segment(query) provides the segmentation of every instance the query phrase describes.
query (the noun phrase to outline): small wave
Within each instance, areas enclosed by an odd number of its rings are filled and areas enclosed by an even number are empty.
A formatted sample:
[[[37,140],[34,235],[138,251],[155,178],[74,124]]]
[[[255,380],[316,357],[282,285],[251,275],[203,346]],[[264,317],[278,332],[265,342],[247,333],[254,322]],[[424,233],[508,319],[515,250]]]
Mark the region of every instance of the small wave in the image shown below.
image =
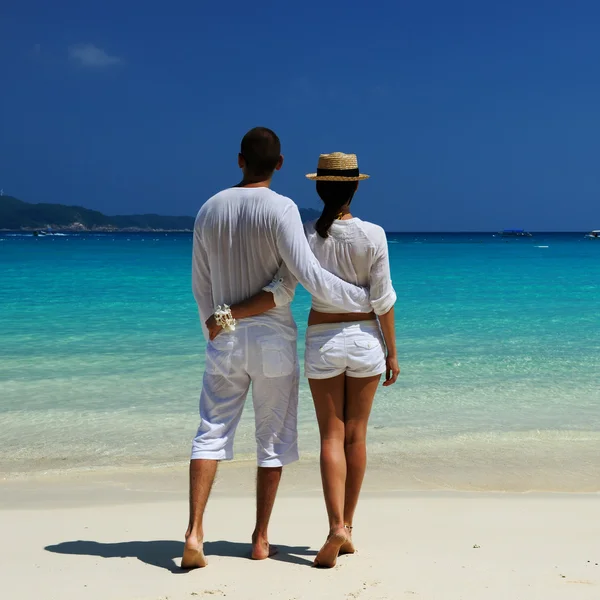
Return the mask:
[[[549,246],[547,245],[541,245],[537,246],[534,247],[538,248],[549,248]]]

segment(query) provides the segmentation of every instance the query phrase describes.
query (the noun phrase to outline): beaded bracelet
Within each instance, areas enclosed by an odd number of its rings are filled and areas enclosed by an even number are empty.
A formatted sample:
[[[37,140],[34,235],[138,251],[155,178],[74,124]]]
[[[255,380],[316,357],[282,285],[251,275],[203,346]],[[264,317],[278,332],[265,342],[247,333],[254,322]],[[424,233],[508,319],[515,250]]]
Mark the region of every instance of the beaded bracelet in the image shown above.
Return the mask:
[[[235,331],[236,320],[233,318],[230,307],[225,304],[221,307],[220,305],[216,307],[216,309],[214,313],[215,321],[224,331]]]

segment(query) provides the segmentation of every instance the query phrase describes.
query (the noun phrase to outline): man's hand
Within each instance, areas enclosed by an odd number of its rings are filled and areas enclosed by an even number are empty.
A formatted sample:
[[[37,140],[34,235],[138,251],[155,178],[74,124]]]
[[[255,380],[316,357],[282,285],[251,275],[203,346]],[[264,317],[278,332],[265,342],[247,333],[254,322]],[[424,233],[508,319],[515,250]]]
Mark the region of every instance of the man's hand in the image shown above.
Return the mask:
[[[222,331],[222,327],[216,323],[214,315],[212,315],[206,320],[205,324],[209,332],[209,338],[211,341],[215,339],[218,334]]]
[[[396,356],[390,356],[388,355],[386,359],[386,378],[382,386],[388,386],[393,385],[396,381],[400,373],[400,370]]]

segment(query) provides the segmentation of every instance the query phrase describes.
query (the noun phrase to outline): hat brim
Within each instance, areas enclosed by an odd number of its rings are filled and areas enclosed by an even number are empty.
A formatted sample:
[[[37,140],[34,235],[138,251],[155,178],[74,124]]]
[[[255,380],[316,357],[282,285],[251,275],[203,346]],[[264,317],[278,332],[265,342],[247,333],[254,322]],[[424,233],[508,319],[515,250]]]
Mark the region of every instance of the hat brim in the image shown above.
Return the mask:
[[[305,175],[307,179],[315,181],[337,181],[341,182],[348,181],[359,181],[364,180],[369,178],[370,176],[366,174],[361,174],[355,177],[335,176],[319,176],[315,173]]]

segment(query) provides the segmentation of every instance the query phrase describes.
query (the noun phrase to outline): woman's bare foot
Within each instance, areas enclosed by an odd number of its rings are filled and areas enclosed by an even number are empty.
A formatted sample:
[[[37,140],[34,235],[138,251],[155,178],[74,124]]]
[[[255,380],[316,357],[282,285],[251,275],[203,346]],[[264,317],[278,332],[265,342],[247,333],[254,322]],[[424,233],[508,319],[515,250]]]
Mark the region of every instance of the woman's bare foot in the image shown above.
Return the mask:
[[[203,551],[203,541],[191,535],[186,537],[183,555],[181,565],[181,569],[192,569],[205,567],[208,564]]]
[[[345,527],[347,534],[348,539],[340,548],[339,555],[352,554],[356,553],[356,549],[353,544],[352,537],[352,526],[345,525]]]
[[[325,543],[317,555],[313,563],[315,567],[327,568],[331,568],[335,566],[340,549],[348,540],[346,528],[344,526],[333,529],[330,533]]]
[[[269,544],[268,540],[264,538],[259,536],[253,535],[252,540],[252,549],[251,558],[254,560],[264,560],[278,553],[277,547]]]

